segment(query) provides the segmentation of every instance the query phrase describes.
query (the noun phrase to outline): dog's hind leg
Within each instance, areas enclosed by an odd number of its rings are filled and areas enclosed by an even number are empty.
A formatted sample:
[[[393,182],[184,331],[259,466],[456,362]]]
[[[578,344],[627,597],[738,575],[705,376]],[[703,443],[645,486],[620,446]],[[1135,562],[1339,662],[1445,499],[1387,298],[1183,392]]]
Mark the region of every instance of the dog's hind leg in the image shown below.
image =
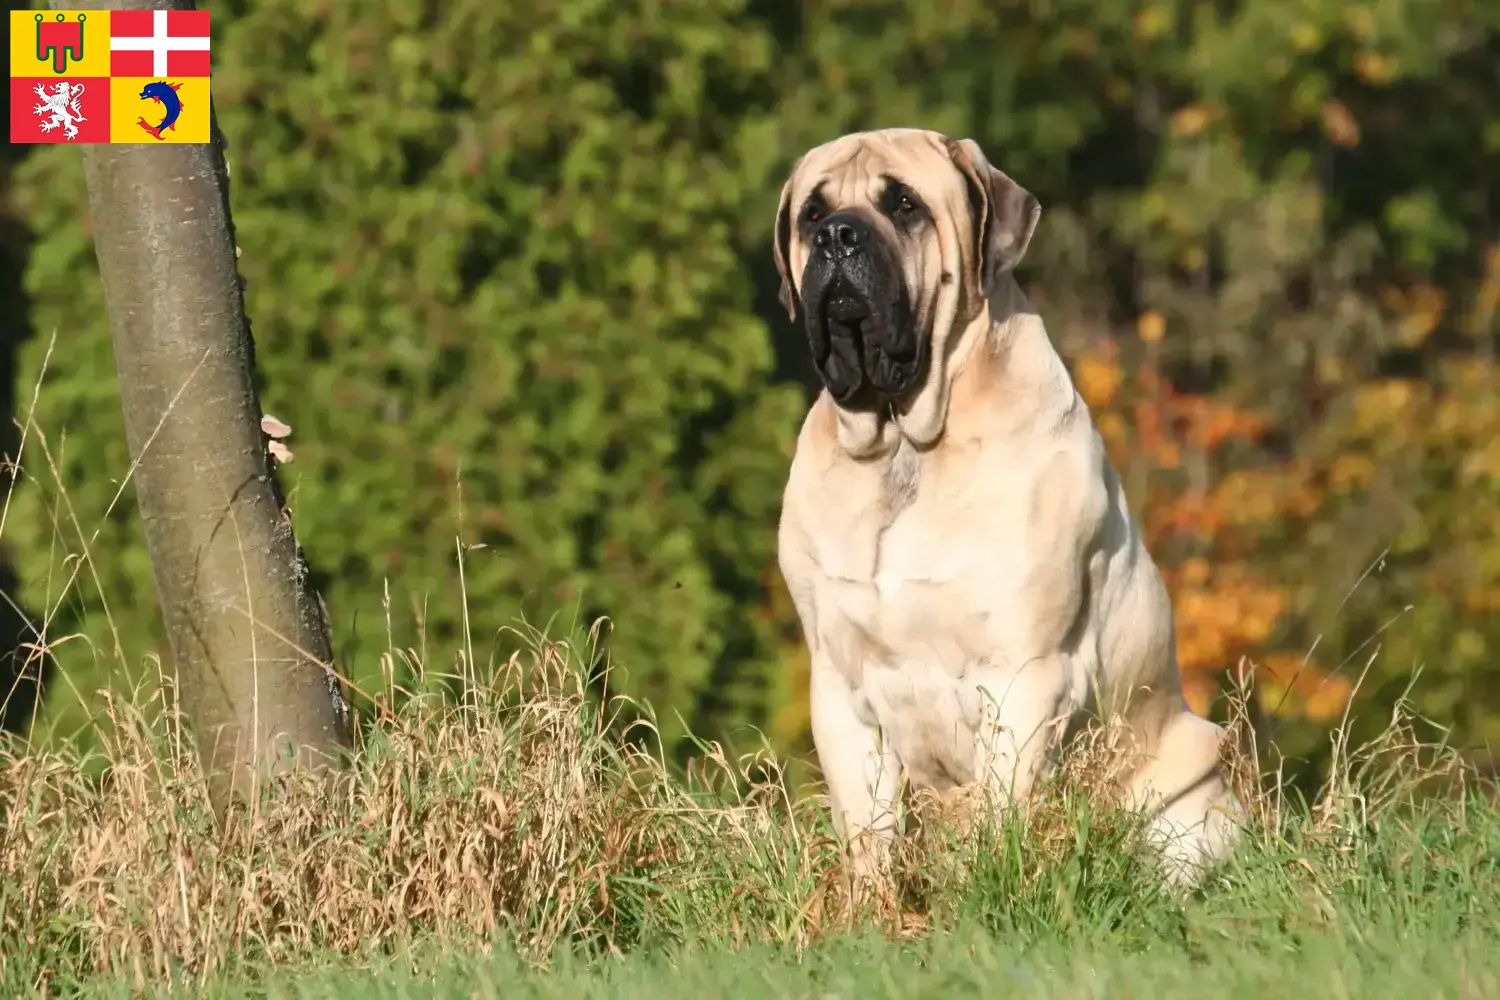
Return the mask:
[[[1156,742],[1156,751],[1128,781],[1127,792],[1136,806],[1154,813],[1148,834],[1160,852],[1164,873],[1170,882],[1183,887],[1197,886],[1212,867],[1231,852],[1240,832],[1241,808],[1228,784],[1220,755],[1224,729],[1184,708],[1166,721]]]

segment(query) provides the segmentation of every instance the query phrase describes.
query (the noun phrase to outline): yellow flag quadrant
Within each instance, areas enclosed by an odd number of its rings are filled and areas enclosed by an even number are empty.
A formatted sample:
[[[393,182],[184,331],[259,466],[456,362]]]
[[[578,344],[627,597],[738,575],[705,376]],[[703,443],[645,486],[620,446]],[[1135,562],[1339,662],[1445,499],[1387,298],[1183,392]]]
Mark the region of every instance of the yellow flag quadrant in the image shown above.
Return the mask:
[[[110,42],[110,11],[85,11],[11,10],[10,15],[10,76],[26,78],[76,78],[109,76],[111,63]],[[38,23],[35,18],[41,14],[45,25],[57,25],[59,15],[64,25],[78,21],[83,14],[81,58],[75,58],[76,51],[69,46],[63,52],[64,72],[58,73],[55,68],[54,53],[48,52],[38,58]],[[53,32],[44,30],[43,35],[44,44],[52,38]]]
[[[206,143],[210,141],[210,77],[169,77],[117,77],[110,80],[111,93],[110,112],[110,143],[152,144],[165,143]],[[181,114],[173,126],[162,131],[159,140],[141,125],[141,121],[154,128],[162,122],[167,110],[162,103],[139,96],[149,83],[179,84],[176,94],[182,105]]]

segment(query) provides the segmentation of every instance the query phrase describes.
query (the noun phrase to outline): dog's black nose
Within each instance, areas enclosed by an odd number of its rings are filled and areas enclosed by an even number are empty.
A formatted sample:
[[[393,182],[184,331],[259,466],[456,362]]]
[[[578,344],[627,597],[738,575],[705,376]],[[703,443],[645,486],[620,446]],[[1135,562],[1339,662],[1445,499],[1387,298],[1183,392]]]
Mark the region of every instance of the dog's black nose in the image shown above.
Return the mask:
[[[819,227],[813,237],[813,246],[826,257],[847,257],[861,252],[869,241],[871,227],[867,221],[855,214],[841,212],[829,216]]]

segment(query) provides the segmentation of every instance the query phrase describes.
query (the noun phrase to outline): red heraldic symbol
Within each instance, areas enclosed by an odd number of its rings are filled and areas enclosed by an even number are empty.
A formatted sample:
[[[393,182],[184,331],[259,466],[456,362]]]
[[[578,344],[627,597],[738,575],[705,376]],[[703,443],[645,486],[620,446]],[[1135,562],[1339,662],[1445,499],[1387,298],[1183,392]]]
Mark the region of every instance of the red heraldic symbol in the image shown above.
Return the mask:
[[[65,78],[12,78],[10,100],[10,141],[14,143],[91,143],[108,142],[110,138],[110,95],[107,79],[76,80]]]
[[[210,75],[209,30],[209,11],[173,11],[155,10],[151,11],[111,11],[110,18],[111,77],[206,77]]]
[[[87,14],[79,14],[76,21],[66,21],[63,15],[57,15],[55,20],[48,22],[39,12],[34,18],[36,22],[37,58],[41,62],[51,61],[53,72],[60,74],[67,72],[67,62],[70,57],[77,62],[83,59],[84,45],[83,24],[87,19]]]

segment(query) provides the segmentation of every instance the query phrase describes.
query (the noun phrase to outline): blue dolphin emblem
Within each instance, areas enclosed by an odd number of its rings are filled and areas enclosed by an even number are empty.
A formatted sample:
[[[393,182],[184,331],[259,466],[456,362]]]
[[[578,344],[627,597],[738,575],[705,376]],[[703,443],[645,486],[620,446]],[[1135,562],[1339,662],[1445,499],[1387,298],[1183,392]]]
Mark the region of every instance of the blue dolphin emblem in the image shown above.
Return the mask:
[[[150,99],[156,101],[164,107],[164,116],[161,122],[154,126],[150,124],[143,118],[138,119],[138,124],[155,138],[160,140],[163,131],[174,127],[181,113],[183,106],[177,92],[181,85],[162,82],[151,82],[145,86],[139,96],[143,100]]]

